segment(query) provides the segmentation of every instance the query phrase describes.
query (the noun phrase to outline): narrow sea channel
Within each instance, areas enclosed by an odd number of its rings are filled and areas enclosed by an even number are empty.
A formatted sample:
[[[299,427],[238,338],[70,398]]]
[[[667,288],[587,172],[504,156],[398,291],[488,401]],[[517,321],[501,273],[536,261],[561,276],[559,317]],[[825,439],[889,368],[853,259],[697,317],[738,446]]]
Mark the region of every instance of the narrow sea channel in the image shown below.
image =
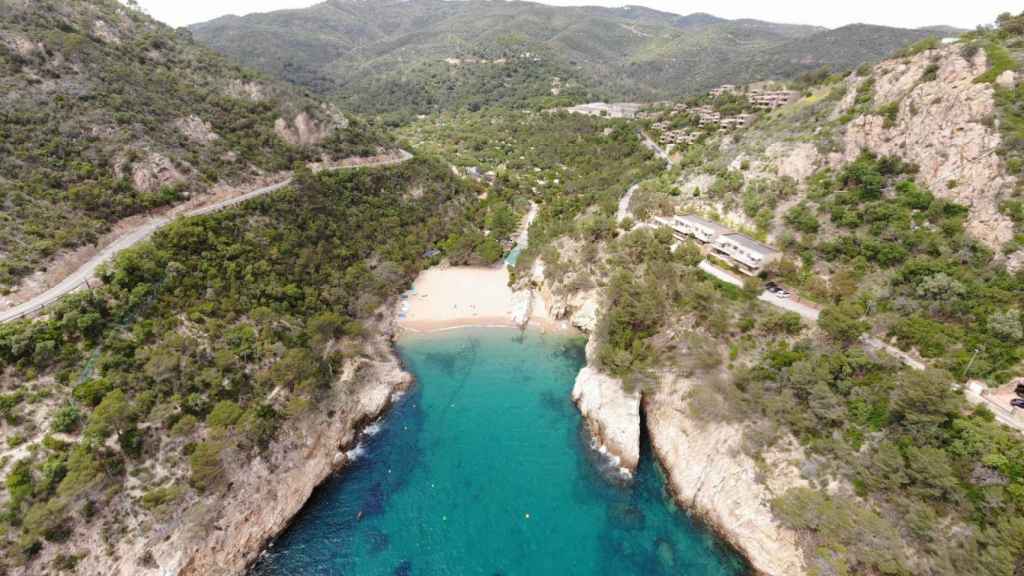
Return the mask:
[[[468,329],[427,336],[405,337],[398,350],[419,383],[362,442],[358,462],[323,485],[254,571],[252,576],[439,576],[443,575],[518,576],[635,575],[736,576],[744,573],[744,562],[673,506],[649,451],[645,451],[636,481],[626,486],[612,480],[589,448],[570,394],[576,374],[584,364],[582,340],[502,329]]]

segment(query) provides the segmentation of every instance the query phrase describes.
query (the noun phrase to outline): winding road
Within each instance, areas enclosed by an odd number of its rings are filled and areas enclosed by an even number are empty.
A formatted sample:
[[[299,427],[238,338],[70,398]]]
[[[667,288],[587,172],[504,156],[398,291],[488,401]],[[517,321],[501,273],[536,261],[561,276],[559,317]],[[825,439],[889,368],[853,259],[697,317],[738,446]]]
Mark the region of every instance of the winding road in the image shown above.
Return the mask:
[[[1003,424],[1024,433],[1024,422],[1017,417],[1014,411],[1007,409],[985,395],[983,391],[972,390],[970,386],[966,386],[963,391],[969,403],[986,405],[994,414],[997,420]],[[922,371],[928,369],[926,364],[903,351],[877,338],[865,334],[859,339],[866,348],[878,351],[882,351],[898,360],[911,369]],[[808,321],[817,322],[821,311],[817,308],[793,299],[782,299],[766,291],[759,296],[759,300],[788,311],[795,312]],[[698,265],[701,270],[722,281],[738,287],[743,287],[743,280],[737,276],[712,264],[705,260]]]
[[[803,319],[816,323],[820,315],[820,309],[811,305],[792,298],[781,298],[765,290],[758,298],[761,301],[781,309],[799,314]],[[905,365],[916,370],[926,370],[926,365],[900,349],[884,342],[877,338],[865,335],[861,339],[862,343],[869,348],[885,352],[901,361]],[[739,276],[715,266],[705,259],[697,266],[703,271],[726,283],[742,288],[745,283]]]
[[[293,177],[288,177],[284,181],[181,214],[172,218],[160,216],[152,218],[133,230],[121,236],[56,285],[26,302],[0,312],[0,324],[11,322],[30,315],[55,303],[67,295],[87,285],[89,280],[93,278],[99,267],[113,259],[116,254],[141,242],[163,227],[178,219],[211,214],[238,205],[254,198],[274,192],[286,187],[292,183]],[[324,168],[324,170],[343,170],[389,166],[403,163],[413,158],[413,154],[401,149],[396,155],[381,159],[377,157],[371,159],[355,158],[342,161],[336,166]]]

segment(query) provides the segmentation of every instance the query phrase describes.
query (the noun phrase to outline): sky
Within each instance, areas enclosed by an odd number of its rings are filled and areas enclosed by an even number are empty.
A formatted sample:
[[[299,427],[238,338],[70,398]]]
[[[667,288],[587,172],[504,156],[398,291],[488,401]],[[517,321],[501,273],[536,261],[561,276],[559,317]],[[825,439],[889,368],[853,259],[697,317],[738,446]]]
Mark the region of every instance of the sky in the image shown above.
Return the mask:
[[[778,22],[836,27],[857,22],[904,27],[917,27],[942,24],[968,28],[993,21],[995,16],[1003,12],[1019,13],[1022,9],[1019,0],[862,0],[839,2],[816,0],[786,0],[775,2],[759,0],[616,0],[541,0],[548,4],[621,6],[625,4],[641,5],[681,14],[704,12],[727,18],[752,18]],[[323,0],[136,0],[150,15],[173,26],[183,26],[230,14],[244,15],[250,13],[311,6]]]

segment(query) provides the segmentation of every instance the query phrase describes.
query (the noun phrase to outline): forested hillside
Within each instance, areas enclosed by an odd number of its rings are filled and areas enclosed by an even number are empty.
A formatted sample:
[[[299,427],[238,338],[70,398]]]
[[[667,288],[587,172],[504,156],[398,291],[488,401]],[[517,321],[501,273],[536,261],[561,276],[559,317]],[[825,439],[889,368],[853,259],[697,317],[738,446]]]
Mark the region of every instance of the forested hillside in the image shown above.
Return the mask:
[[[44,265],[55,253],[97,240],[117,219],[181,201],[220,183],[241,183],[259,174],[289,169],[295,161],[373,153],[383,140],[350,123],[338,112],[294,89],[242,69],[192,41],[187,32],[174,30],[114,0],[9,0],[0,7],[0,290],[9,287]]]
[[[422,120],[405,127],[397,133],[419,151],[445,158],[459,173],[492,181],[483,209],[489,213],[500,212],[507,206],[525,214],[524,205],[531,201],[541,205],[540,213],[531,230],[529,247],[519,260],[524,264],[534,259],[549,242],[574,229],[576,217],[585,215],[587,232],[596,239],[607,238],[615,229],[614,217],[620,198],[633,183],[652,177],[663,168],[664,162],[642,146],[632,125],[624,121],[610,121],[565,113],[487,112],[447,114]],[[466,249],[450,243],[446,247],[449,257],[460,258]]]
[[[246,64],[336,98],[345,108],[367,113],[396,112],[409,115],[503,103],[549,105],[561,99],[673,99],[721,84],[794,76],[824,67],[839,70],[878,60],[911,41],[927,36],[929,32],[853,25],[836,30],[744,20],[730,21],[703,14],[681,16],[643,8],[564,8],[525,2],[459,1],[428,0],[364,2],[333,0],[305,9],[217,19],[191,28],[198,40]]]
[[[414,160],[395,168],[316,175],[302,171],[295,186],[216,215],[180,221],[159,232],[151,242],[122,254],[102,276],[103,287],[66,299],[46,319],[0,326],[0,429],[5,440],[0,465],[6,480],[0,536],[0,572],[26,569],[32,574],[114,562],[114,551],[135,549],[153,537],[163,543],[167,534],[183,547],[214,528],[195,521],[196,514],[223,517],[234,482],[251,478],[254,462],[289,451],[279,444],[298,423],[323,417],[321,406],[348,406],[352,392],[339,383],[343,367],[366,356],[365,343],[378,336],[379,308],[402,291],[426,263],[421,254],[445,239],[467,233],[479,234],[484,215],[475,211],[478,191],[435,162]],[[151,555],[122,560],[142,571],[158,569]]]

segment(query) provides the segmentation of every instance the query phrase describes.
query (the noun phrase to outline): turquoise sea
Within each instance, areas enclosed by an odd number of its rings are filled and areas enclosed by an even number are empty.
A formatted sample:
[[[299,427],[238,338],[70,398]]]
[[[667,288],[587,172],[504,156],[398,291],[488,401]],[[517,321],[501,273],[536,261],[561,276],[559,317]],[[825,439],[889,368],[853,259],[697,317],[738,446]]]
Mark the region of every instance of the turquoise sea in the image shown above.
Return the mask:
[[[405,339],[399,344],[400,355],[419,383],[362,442],[357,462],[324,484],[254,570],[253,576],[426,576],[459,575],[502,576],[645,575],[732,576],[746,573],[742,561],[672,506],[651,455],[645,451],[636,480],[627,486],[615,481],[591,450],[569,393],[584,361],[582,340],[502,329],[473,329]]]

